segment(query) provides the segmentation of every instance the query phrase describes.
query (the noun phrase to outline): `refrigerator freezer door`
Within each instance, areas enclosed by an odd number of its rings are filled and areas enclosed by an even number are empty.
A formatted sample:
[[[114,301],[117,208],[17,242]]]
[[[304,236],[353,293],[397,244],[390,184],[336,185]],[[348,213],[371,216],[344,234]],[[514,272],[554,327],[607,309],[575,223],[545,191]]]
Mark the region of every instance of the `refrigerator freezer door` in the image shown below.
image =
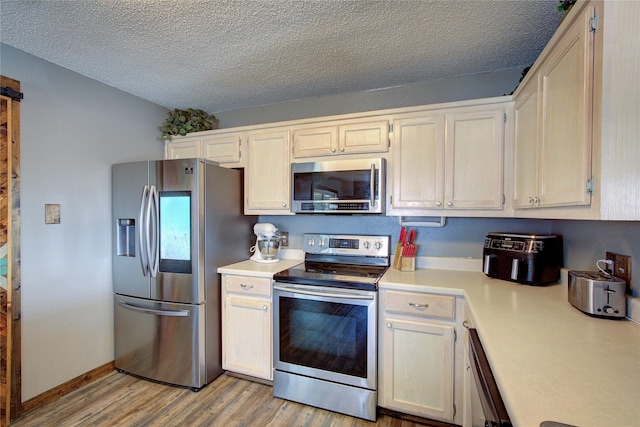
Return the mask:
[[[195,388],[200,388],[207,383],[207,369],[205,365],[205,353],[204,334],[205,312],[204,304],[198,305],[167,303],[115,295],[115,368],[140,376],[172,384]]]

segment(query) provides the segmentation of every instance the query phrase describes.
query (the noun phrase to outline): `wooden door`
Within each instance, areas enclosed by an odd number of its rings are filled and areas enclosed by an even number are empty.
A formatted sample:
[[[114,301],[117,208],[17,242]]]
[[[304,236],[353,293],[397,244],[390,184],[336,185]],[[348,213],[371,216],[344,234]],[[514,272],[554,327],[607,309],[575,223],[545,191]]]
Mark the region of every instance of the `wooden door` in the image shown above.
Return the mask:
[[[401,119],[394,121],[393,190],[391,203],[393,209],[442,209],[444,182],[444,115],[439,115]]]
[[[453,325],[390,318],[385,316],[382,334],[384,358],[381,375],[382,389],[379,398],[379,406],[396,410],[423,417],[452,421],[454,417],[454,329]]]
[[[445,188],[444,205],[445,209],[501,209],[503,198],[503,164],[505,108],[493,108],[483,111],[447,114],[446,120],[447,126],[445,148]]]
[[[248,163],[245,172],[245,214],[249,215],[264,214],[285,214],[290,213],[289,199],[290,191],[290,161],[289,157],[290,137],[288,130],[272,130],[251,133],[248,138]]]
[[[514,173],[514,195],[513,202],[515,208],[537,207],[537,202],[538,160],[538,147],[539,135],[538,116],[538,92],[537,75],[526,84],[515,103],[515,150]]]
[[[19,183],[19,100],[2,95],[0,99],[0,340],[1,376],[0,391],[0,425],[5,426],[22,414],[21,383],[21,334],[20,311],[20,276]],[[20,93],[20,83],[14,80],[0,76],[0,86]]]
[[[591,177],[591,136],[593,88],[593,33],[591,29],[591,18],[594,14],[593,7],[587,7],[583,13],[567,30],[562,40],[554,49],[554,54],[548,58],[541,72],[541,92],[542,96],[541,121],[541,146],[539,154],[539,206],[589,205],[591,200],[590,194],[587,190],[587,182]]]

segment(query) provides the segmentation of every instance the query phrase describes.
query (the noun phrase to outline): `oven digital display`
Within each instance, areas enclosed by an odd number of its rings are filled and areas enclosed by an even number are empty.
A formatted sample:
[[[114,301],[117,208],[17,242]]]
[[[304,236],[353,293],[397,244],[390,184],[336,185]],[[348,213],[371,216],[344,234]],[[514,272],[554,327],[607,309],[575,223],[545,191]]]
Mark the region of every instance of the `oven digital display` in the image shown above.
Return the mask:
[[[350,249],[359,249],[359,240],[355,239],[337,239],[333,238],[329,240],[329,248]]]

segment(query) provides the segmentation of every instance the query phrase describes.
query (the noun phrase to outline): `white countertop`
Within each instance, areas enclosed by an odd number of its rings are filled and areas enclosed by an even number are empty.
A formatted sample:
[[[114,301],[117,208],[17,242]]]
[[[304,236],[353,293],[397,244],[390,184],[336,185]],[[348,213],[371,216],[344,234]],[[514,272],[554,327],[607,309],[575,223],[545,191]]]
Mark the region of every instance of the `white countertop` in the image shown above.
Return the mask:
[[[489,278],[479,271],[462,271],[427,269],[419,269],[414,272],[402,272],[390,268],[381,280],[380,289],[413,289],[453,295],[464,295],[512,422],[517,427],[537,427],[542,421],[551,420],[584,427],[591,426],[605,427],[640,426],[640,326],[630,321],[592,318],[571,306],[567,300],[567,285],[559,284],[541,287],[525,285]]]
[[[280,259],[277,263],[261,263],[249,260],[243,261],[233,264],[220,267],[217,270],[218,273],[225,274],[248,275],[255,277],[266,277],[271,278],[276,273],[302,263],[304,261],[300,259]]]

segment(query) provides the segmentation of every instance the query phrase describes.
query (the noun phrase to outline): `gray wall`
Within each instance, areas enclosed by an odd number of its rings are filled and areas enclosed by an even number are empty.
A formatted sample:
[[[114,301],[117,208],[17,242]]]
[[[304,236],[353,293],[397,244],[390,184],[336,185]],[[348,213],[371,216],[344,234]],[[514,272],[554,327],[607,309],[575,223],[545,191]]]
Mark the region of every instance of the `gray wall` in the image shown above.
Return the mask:
[[[23,400],[27,400],[64,382],[113,360],[113,314],[111,268],[111,163],[163,157],[163,144],[159,139],[159,127],[166,115],[166,109],[2,44],[0,48],[0,74],[20,81],[24,99],[21,103],[21,178],[22,369]],[[61,223],[45,225],[44,220],[44,204],[61,204]]]
[[[220,126],[225,128],[307,118],[422,105],[508,95],[516,88],[522,69],[513,69],[470,76],[464,76],[430,81],[424,83],[367,91],[300,100],[283,103],[215,113],[220,121]]]

